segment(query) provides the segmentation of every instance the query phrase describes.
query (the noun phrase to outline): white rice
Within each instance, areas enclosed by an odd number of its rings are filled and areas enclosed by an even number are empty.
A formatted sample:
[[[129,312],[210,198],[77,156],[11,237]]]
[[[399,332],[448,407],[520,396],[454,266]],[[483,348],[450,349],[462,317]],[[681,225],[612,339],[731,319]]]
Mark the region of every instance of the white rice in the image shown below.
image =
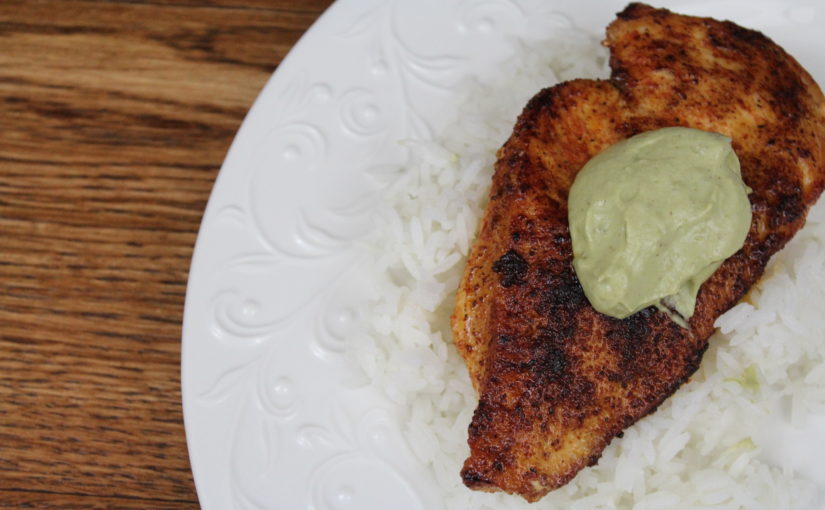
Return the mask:
[[[572,32],[529,48],[521,48],[518,55],[497,69],[494,77],[466,83],[466,94],[454,116],[458,120],[437,140],[407,141],[412,157],[379,215],[381,227],[371,241],[373,300],[368,306],[369,332],[355,342],[352,353],[373,384],[409,411],[404,432],[419,461],[428,466],[441,486],[448,509],[730,509],[817,509],[817,486],[786,466],[772,465],[763,453],[768,438],[760,427],[779,409],[786,409],[792,423],[804,425],[811,416],[825,413],[825,315],[820,304],[825,303],[825,205],[811,210],[807,225],[769,265],[766,276],[745,300],[716,321],[719,328],[697,374],[653,414],[634,425],[606,449],[597,465],[583,470],[571,483],[551,493],[533,506],[514,496],[474,492],[463,486],[458,473],[468,453],[467,428],[477,401],[464,364],[452,344],[449,325],[456,289],[487,198],[495,153],[509,135],[516,117],[530,97],[540,89],[570,78],[606,77],[606,53],[595,38]]]

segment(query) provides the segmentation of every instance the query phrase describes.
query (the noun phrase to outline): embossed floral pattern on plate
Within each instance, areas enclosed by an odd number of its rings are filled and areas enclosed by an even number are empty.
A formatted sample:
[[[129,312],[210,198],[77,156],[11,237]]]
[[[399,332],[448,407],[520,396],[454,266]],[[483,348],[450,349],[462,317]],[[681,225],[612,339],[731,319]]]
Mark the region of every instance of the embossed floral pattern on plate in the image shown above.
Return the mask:
[[[542,31],[573,24],[598,35],[624,1],[464,0],[339,0],[323,15],[274,74],[247,117],[224,163],[202,223],[192,267],[184,320],[182,380],[187,437],[201,504],[205,509],[438,509],[442,499],[428,471],[414,461],[401,436],[400,411],[352,372],[345,356],[344,339],[358,321],[353,304],[359,290],[346,279],[358,256],[358,242],[370,228],[370,214],[407,158],[401,140],[430,137],[443,127],[456,84],[507,57],[519,43],[542,37]],[[822,39],[814,30],[823,9],[809,2],[750,1],[716,2],[686,0],[660,3],[690,13],[702,13],[768,29],[808,67],[817,71],[818,50],[805,42]]]

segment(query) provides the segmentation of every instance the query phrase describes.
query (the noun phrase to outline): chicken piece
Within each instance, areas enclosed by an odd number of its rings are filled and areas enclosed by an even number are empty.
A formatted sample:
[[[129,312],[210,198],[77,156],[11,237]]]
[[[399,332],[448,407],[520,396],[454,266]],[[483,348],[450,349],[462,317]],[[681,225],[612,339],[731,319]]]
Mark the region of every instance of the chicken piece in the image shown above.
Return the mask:
[[[460,473],[465,484],[475,490],[513,492],[532,502],[571,480],[584,467],[596,463],[606,445],[625,428],[652,412],[698,369],[716,318],[735,304],[761,276],[768,261],[804,223],[808,209],[818,198],[825,182],[825,99],[815,82],[797,62],[764,35],[728,22],[680,15],[641,4],[631,4],[608,26],[605,44],[610,48],[612,75],[608,81],[573,80],[539,92],[524,109],[509,140],[499,152],[487,210],[461,282],[452,323],[455,344],[465,360],[480,400],[468,431],[471,454]],[[567,194],[577,172],[592,156],[624,138],[664,126],[685,126],[727,134],[741,162],[743,180],[751,188],[752,222],[744,247],[723,263],[699,291],[696,309],[686,330],[652,307],[619,321],[591,308],[574,273],[567,219]]]

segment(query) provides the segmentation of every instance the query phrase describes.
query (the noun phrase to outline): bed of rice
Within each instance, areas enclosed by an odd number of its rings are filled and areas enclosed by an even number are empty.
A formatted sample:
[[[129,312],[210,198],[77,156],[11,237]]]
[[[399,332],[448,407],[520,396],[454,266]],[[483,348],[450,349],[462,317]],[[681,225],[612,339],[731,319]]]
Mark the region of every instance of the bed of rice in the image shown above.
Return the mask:
[[[367,306],[368,332],[354,342],[352,353],[373,384],[408,411],[403,432],[421,463],[428,465],[444,492],[444,501],[449,509],[735,509],[811,509],[820,507],[818,487],[786,466],[771,465],[764,454],[765,418],[783,412],[796,425],[825,412],[825,315],[820,307],[825,300],[825,206],[812,209],[806,226],[770,264],[765,278],[744,300],[717,321],[718,330],[696,376],[653,414],[634,425],[608,447],[595,467],[585,469],[570,483],[531,506],[516,496],[473,492],[462,486],[458,472],[469,451],[466,441],[467,428],[477,401],[464,365],[451,342],[449,320],[456,289],[486,200],[496,151],[507,138],[518,113],[536,90],[567,79],[601,77],[607,75],[606,54],[596,39],[574,31],[523,49],[490,78],[468,81],[452,124],[439,139],[406,141],[412,157],[379,213],[381,227],[370,241],[373,301]]]

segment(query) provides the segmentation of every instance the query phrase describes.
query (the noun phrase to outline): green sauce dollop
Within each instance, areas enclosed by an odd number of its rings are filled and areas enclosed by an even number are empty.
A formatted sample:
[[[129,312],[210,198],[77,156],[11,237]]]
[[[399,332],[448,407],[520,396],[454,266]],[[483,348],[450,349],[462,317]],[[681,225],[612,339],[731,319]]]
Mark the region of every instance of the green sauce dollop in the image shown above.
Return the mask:
[[[731,140],[723,135],[690,128],[670,127],[644,133],[615,144],[591,159],[578,174],[569,194],[568,211],[574,258],[573,265],[587,297],[596,310],[616,318],[624,318],[653,304],[665,311],[682,327],[693,314],[699,288],[725,260],[743,246],[751,221],[751,208],[747,195],[750,190],[742,181],[739,161],[731,146]]]

